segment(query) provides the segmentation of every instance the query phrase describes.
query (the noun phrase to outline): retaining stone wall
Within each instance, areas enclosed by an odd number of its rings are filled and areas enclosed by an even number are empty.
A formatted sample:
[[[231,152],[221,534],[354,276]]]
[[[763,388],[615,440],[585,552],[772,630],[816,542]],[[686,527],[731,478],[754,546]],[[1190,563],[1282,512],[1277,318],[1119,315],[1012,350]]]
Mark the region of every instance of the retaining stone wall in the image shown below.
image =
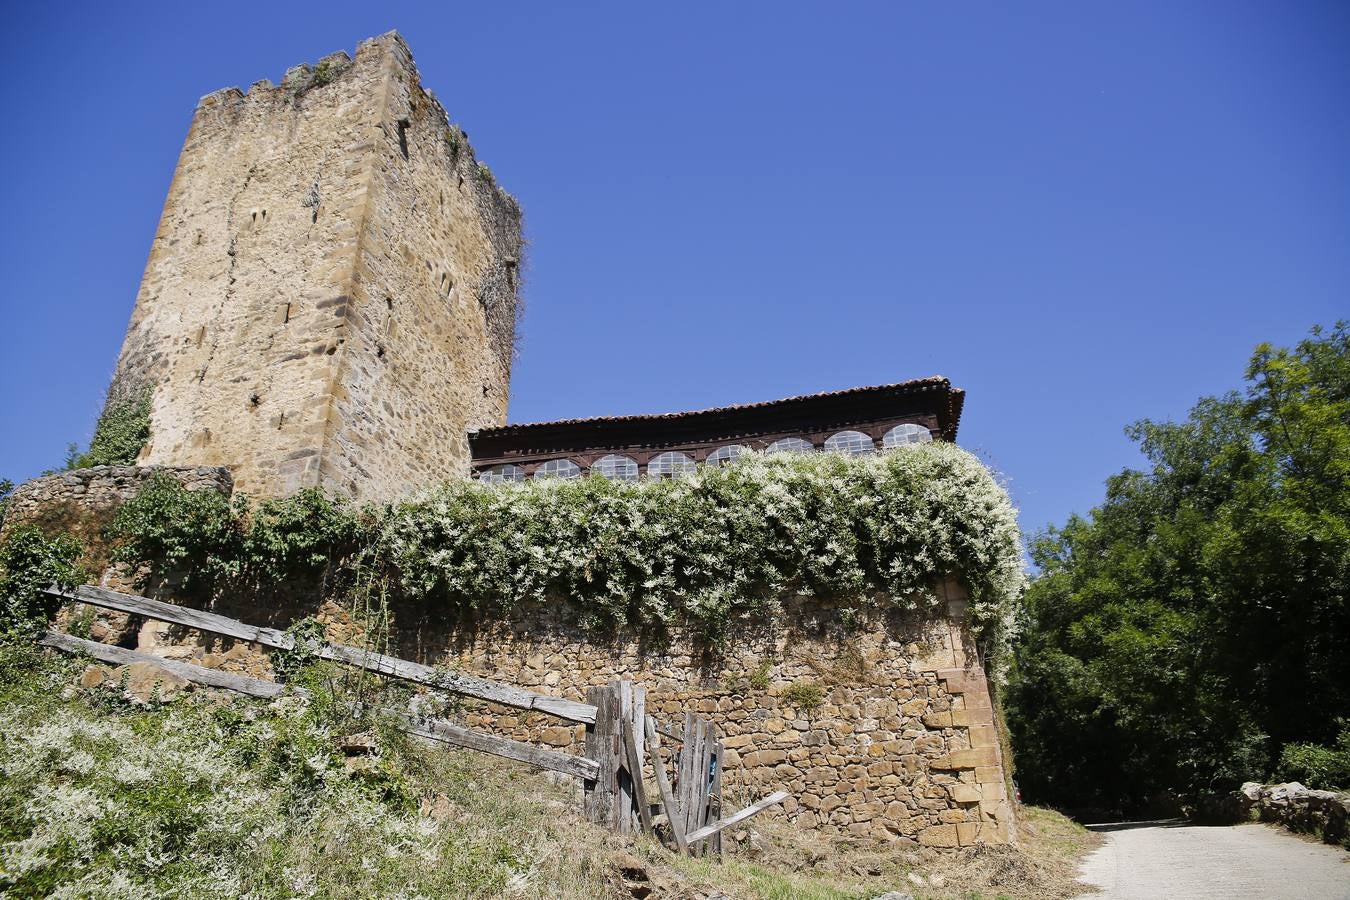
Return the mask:
[[[396,608],[392,653],[583,701],[587,687],[626,677],[646,687],[648,711],[677,727],[688,710],[717,722],[728,749],[724,786],[731,807],[781,788],[792,795],[777,814],[810,828],[860,837],[944,847],[1009,842],[1013,816],[989,689],[965,624],[968,601],[963,586],[953,578],[941,586],[943,614],[922,616],[882,607],[858,616],[846,629],[840,608],[818,600],[796,599],[777,617],[776,624],[735,626],[728,644],[714,653],[677,628],[662,647],[639,635],[621,634],[604,640],[582,627],[564,602],[519,609],[506,619],[469,625],[449,622],[426,608]],[[20,486],[7,525],[48,518],[58,509],[64,522],[83,523],[97,552],[101,523],[155,471],[168,471],[191,489],[231,490],[228,471],[214,468],[169,469],[102,467],[54,475]],[[266,654],[254,646],[101,611],[90,632],[93,638],[203,665],[265,677],[271,674]],[[466,703],[461,718],[471,726],[580,753],[585,731],[544,715]],[[246,597],[220,597],[214,611],[246,621],[281,628],[315,612],[329,627],[330,638],[350,643],[359,637],[338,605],[308,597],[263,608]],[[130,591],[124,574],[104,567],[101,584]]]

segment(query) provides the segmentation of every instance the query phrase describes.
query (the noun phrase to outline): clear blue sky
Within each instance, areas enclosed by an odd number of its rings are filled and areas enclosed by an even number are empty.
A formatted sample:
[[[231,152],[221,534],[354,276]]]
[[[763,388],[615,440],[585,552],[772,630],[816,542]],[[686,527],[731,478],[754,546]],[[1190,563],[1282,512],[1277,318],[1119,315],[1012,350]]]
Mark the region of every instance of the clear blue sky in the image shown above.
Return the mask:
[[[6,4],[3,10],[4,208],[0,223],[4,350],[0,357],[0,474],[19,481],[60,462],[67,441],[88,441],[122,337],[177,155],[197,97],[222,86],[244,85],[396,27],[408,38],[424,77],[524,209],[530,246],[523,351],[513,378],[512,420],[688,409],[943,374],[970,391],[960,441],[1006,475],[1032,529],[1098,502],[1104,476],[1139,460],[1121,428],[1136,417],[1179,418],[1197,396],[1235,386],[1253,344],[1288,342],[1350,310],[1350,2],[790,3],[328,3],[315,4]]]

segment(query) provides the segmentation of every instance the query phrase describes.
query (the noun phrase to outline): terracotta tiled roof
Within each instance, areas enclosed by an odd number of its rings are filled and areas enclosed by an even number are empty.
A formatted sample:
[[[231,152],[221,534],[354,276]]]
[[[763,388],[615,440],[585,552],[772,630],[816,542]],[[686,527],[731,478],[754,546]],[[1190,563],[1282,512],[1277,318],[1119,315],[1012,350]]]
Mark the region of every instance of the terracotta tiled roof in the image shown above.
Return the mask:
[[[892,384],[858,387],[833,391],[802,395],[774,400],[678,412],[571,418],[529,423],[514,423],[499,427],[483,429],[477,433],[485,436],[506,435],[526,430],[551,426],[580,425],[609,422],[659,421],[705,416],[719,413],[767,408],[802,401],[858,395],[916,391],[930,389],[951,388],[949,379],[941,376],[931,376]],[[964,390],[954,389],[954,393],[964,396]]]
[[[505,452],[644,443],[658,445],[696,439],[701,433],[708,441],[742,434],[764,433],[795,428],[814,428],[885,418],[898,411],[931,413],[938,420],[942,438],[954,441],[964,401],[964,391],[953,387],[946,377],[934,376],[897,383],[860,387],[753,403],[669,413],[578,418],[515,424],[481,430],[470,435],[474,458],[496,458]]]

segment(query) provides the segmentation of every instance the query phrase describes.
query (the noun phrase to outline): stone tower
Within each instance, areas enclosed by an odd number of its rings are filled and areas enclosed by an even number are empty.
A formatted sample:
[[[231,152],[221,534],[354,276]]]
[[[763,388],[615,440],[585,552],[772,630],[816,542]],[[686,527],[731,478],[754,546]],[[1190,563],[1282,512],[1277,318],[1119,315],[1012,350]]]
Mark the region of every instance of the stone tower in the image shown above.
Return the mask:
[[[261,80],[246,93],[232,87],[208,95],[199,102],[165,204],[109,394],[110,404],[151,393],[151,435],[139,461],[143,464],[230,466],[240,491],[274,497],[313,485],[357,499],[386,500],[469,471],[466,431],[505,423],[518,302],[518,271],[522,248],[520,210],[421,83],[406,42],[393,32],[361,43],[353,60],[342,52],[288,71],[280,87]]]

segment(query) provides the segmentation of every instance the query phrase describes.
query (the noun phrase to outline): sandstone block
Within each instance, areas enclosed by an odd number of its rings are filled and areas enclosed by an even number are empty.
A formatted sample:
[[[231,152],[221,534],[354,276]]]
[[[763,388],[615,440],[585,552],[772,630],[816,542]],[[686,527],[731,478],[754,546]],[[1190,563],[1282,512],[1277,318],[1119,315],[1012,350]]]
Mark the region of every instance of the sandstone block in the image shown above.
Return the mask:
[[[986,767],[997,766],[993,748],[974,749],[955,751],[944,756],[933,760],[930,764],[932,768],[941,769],[956,769]]]
[[[956,826],[951,824],[929,826],[918,833],[918,840],[921,845],[932,847],[958,847],[960,843]]]
[[[567,746],[573,741],[574,731],[571,727],[559,726],[553,726],[543,729],[540,733],[540,740],[544,743],[554,746]]]
[[[949,793],[953,802],[960,803],[973,803],[981,801],[985,795],[978,786],[968,784],[958,783],[948,787]]]
[[[970,726],[968,734],[971,748],[992,748],[997,746],[997,736],[993,725]]]
[[[907,716],[913,717],[921,715],[928,709],[929,701],[925,698],[922,698],[909,701],[901,705],[900,709],[903,714]]]

